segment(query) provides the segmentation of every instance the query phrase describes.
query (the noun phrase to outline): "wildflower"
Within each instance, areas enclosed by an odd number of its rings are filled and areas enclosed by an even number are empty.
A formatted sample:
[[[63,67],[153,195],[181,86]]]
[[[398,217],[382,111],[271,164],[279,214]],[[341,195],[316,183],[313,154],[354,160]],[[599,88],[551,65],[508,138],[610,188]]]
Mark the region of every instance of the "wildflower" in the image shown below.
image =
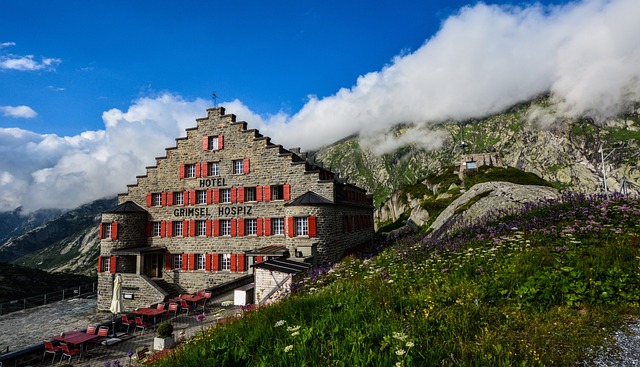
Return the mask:
[[[293,348],[293,345],[289,345],[284,348],[284,352],[286,353],[290,352]]]
[[[299,324],[298,326],[293,326],[287,327],[287,331],[292,332],[298,331],[300,328]]]
[[[127,354],[128,357],[131,358],[133,356],[134,352],[135,351],[128,351]]]
[[[407,336],[407,335],[401,332],[394,332],[393,335],[394,338],[402,341],[406,340]]]
[[[287,322],[284,320],[280,320],[276,322],[275,327],[279,327],[284,325]]]
[[[396,355],[401,356],[405,354],[405,350],[401,349],[397,349],[395,353]]]
[[[409,341],[406,343],[406,347],[409,348],[415,347],[414,346],[415,344],[413,342]]]
[[[291,333],[292,338],[293,337],[299,335],[299,331],[295,331]]]
[[[200,315],[196,316],[196,321],[201,322],[205,320],[206,319],[206,315],[204,313],[202,314],[198,314]]]

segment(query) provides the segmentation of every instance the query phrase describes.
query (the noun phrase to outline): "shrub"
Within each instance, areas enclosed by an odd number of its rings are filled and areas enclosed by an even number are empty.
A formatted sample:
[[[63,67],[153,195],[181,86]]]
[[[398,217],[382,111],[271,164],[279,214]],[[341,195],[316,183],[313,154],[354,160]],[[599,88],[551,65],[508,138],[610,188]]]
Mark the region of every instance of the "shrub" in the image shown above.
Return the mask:
[[[165,338],[170,337],[173,333],[174,328],[172,324],[168,322],[165,322],[160,325],[159,325],[157,330],[157,334],[159,338]]]

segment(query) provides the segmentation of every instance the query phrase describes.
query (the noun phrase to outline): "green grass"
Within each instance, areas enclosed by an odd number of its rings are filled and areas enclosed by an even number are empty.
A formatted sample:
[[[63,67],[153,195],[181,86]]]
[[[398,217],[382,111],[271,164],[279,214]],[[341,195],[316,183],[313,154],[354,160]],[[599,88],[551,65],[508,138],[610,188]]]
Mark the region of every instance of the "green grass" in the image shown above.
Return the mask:
[[[275,305],[260,308],[241,319],[211,329],[182,345],[173,353],[157,362],[155,366],[521,366],[571,366],[592,356],[589,351],[606,344],[609,333],[620,327],[628,315],[639,315],[640,287],[638,236],[640,229],[640,204],[633,200],[616,197],[583,198],[578,197],[534,207],[528,211],[489,218],[483,223],[438,239],[430,239],[423,236],[400,241],[371,260],[345,259],[329,272],[307,279],[295,294]]]
[[[489,166],[481,166],[474,172],[465,173],[464,185],[467,190],[478,183],[494,181],[501,181],[514,183],[524,185],[531,185],[552,186],[551,184],[533,173],[522,171],[516,168],[510,167],[505,168]]]

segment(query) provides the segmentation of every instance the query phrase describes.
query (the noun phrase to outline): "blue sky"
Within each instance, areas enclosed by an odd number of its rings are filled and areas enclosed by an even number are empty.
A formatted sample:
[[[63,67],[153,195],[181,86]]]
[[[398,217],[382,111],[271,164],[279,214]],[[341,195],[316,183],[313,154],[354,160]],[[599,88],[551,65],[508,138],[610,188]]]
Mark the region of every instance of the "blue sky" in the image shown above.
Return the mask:
[[[408,144],[437,149],[443,138],[429,129],[434,123],[488,115],[549,90],[557,99],[557,116],[545,116],[545,123],[587,114],[601,120],[614,115],[640,99],[640,21],[640,2],[636,0],[516,1],[333,1],[108,1],[21,1],[3,2],[0,8],[0,156],[0,210],[73,207],[93,199],[120,192],[160,156],[213,105],[212,92],[217,93],[217,103],[286,147],[300,146],[305,150],[316,149],[351,134],[360,133],[362,145],[380,153]],[[401,121],[415,123],[415,130],[401,138],[380,134]]]

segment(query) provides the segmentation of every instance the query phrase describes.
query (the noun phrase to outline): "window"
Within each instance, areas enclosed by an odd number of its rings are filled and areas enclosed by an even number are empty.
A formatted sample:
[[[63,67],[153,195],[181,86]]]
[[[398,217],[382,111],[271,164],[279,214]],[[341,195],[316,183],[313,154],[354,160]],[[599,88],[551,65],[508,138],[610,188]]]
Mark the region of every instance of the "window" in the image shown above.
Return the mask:
[[[219,163],[217,162],[209,162],[207,163],[208,167],[208,176],[219,176]]]
[[[151,235],[153,237],[159,237],[161,234],[161,222],[152,222]]]
[[[161,206],[162,204],[162,194],[160,193],[152,193],[152,206]]]
[[[195,260],[196,270],[205,270],[205,262],[206,262],[205,258],[206,258],[204,254],[195,254]]]
[[[272,235],[283,235],[285,234],[284,229],[284,218],[272,218],[271,221],[271,227],[272,225],[271,231]]]
[[[194,164],[189,164],[185,165],[185,177],[189,178],[193,178],[196,177],[196,165]]]
[[[196,220],[195,225],[196,223],[196,236],[206,236],[206,221],[204,220]]]
[[[223,203],[231,203],[231,189],[221,189],[220,192],[220,202]]]
[[[179,237],[183,236],[183,222],[181,221],[176,221],[172,222],[172,235],[178,237]]]
[[[211,136],[207,137],[207,150],[218,150],[219,148],[219,139],[217,135],[215,136]]]
[[[284,189],[283,185],[273,185],[275,186],[271,186],[271,200],[284,200]]]
[[[233,160],[233,174],[243,174],[244,172],[244,161],[242,160]]]
[[[477,165],[475,161],[470,161],[466,162],[466,168],[469,169],[476,169],[477,167]]]
[[[173,204],[176,205],[184,205],[184,192],[180,191],[181,192],[173,192]]]
[[[229,254],[222,254],[221,257],[220,266],[220,270],[230,270],[231,268],[231,255]]]
[[[110,270],[110,257],[106,256],[102,258],[102,267],[100,270],[103,272],[109,272]]]
[[[102,223],[102,238],[105,239],[109,239],[111,238],[112,228],[112,224],[110,223]]]
[[[295,235],[298,236],[307,236],[309,235],[308,228],[308,217],[296,217],[294,221],[295,221]]]
[[[230,236],[231,234],[231,220],[229,219],[224,219],[220,220],[220,235],[223,236]]]
[[[182,255],[180,254],[173,254],[172,257],[172,265],[173,269],[182,269]]]
[[[245,229],[245,234],[246,236],[257,235],[257,220],[255,219],[245,219],[244,222],[245,226],[244,231]]]
[[[196,204],[206,204],[207,202],[207,191],[205,190],[199,190],[197,191],[196,192]]]
[[[244,201],[247,202],[256,201],[256,187],[248,187],[244,188],[244,196],[245,194]]]

